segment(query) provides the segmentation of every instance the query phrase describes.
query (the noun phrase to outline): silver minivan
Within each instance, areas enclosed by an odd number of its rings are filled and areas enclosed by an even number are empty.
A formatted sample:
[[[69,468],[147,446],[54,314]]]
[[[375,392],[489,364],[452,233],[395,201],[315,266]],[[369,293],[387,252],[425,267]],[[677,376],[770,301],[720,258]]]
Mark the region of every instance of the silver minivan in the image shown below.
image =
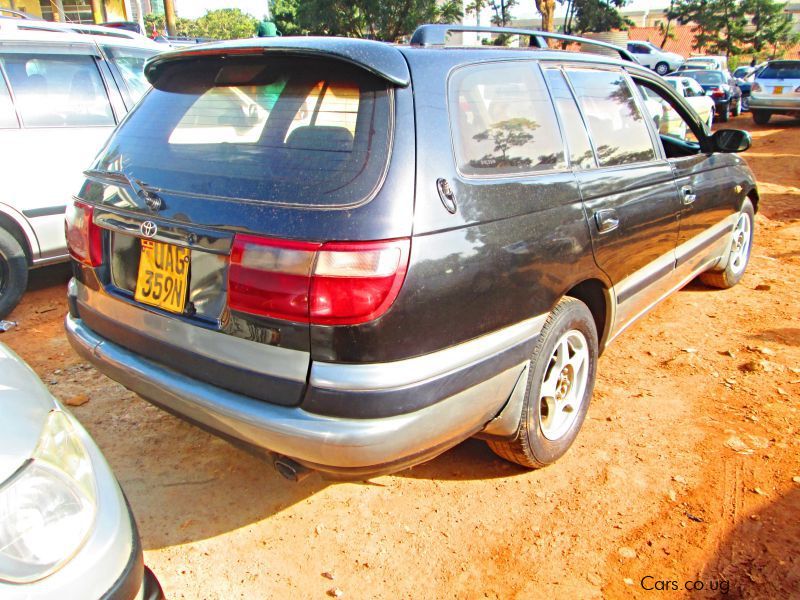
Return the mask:
[[[27,285],[28,269],[64,260],[67,256],[64,229],[64,207],[82,183],[82,170],[87,167],[117,124],[149,87],[143,76],[143,63],[163,47],[141,36],[137,39],[59,31],[57,24],[0,18],[0,161],[4,168],[0,181],[0,319],[15,307]]]

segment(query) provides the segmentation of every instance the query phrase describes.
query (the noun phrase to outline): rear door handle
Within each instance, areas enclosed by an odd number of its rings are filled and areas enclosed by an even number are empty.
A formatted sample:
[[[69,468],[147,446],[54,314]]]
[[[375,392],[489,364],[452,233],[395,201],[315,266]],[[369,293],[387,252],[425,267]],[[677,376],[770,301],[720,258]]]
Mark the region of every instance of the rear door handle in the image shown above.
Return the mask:
[[[686,205],[690,205],[695,202],[697,196],[693,193],[692,186],[686,185],[681,187],[682,204]]]
[[[599,233],[606,233],[619,227],[619,219],[615,210],[611,209],[602,209],[604,210],[599,210],[594,213],[594,217],[598,228]]]

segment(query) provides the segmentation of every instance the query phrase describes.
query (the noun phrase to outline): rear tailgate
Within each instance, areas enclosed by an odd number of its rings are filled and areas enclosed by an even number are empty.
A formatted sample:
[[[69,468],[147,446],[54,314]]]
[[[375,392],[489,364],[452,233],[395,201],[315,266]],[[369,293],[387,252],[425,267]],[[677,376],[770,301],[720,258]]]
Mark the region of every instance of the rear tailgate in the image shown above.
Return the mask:
[[[223,56],[205,51],[202,56],[171,57],[153,76],[154,87],[112,137],[92,167],[79,195],[102,242],[102,264],[83,266],[79,273],[78,312],[87,325],[100,335],[160,363],[214,385],[277,404],[294,405],[302,401],[310,360],[309,324],[302,314],[310,292],[303,282],[314,262],[314,249],[327,242],[392,239],[411,235],[411,196],[406,211],[394,211],[390,220],[380,198],[389,167],[394,125],[392,85],[365,68],[325,56],[248,55]],[[249,240],[266,240],[268,249],[248,254]]]

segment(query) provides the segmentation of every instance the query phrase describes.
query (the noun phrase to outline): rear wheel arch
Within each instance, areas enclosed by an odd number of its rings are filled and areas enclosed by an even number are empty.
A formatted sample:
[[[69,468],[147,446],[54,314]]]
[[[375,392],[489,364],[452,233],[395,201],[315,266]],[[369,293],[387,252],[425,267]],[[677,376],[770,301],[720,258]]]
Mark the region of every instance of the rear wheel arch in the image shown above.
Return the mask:
[[[29,266],[32,264],[33,258],[33,250],[30,242],[23,228],[10,216],[0,211],[0,228],[6,231],[14,237],[23,249]]]
[[[599,349],[601,353],[610,334],[610,329],[613,322],[613,305],[611,291],[601,280],[593,278],[584,280],[571,288],[563,295],[578,299],[586,305],[591,313],[597,329]]]

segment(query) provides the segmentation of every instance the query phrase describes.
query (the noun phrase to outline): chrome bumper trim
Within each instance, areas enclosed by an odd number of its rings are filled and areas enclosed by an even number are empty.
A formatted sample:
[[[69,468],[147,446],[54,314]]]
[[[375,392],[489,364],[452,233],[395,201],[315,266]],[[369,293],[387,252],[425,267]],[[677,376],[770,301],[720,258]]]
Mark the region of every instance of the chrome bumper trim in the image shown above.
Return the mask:
[[[543,314],[497,331],[443,350],[417,357],[387,363],[353,364],[330,363],[315,361],[311,365],[310,385],[316,388],[353,391],[377,391],[395,389],[421,383],[480,362],[502,351],[534,337],[540,333],[548,315]]]
[[[199,355],[235,367],[296,382],[306,382],[310,356],[308,352],[258,343],[186,323],[176,318],[171,318],[90,289],[73,279],[68,286],[68,295],[76,299],[79,307],[84,304],[98,313],[139,331],[160,342],[173,346],[192,349]]]
[[[322,469],[355,469],[390,464],[440,446],[466,439],[495,417],[506,403],[525,364],[516,365],[475,386],[416,412],[386,418],[366,419],[348,419],[320,416],[296,407],[284,407],[257,401],[193,379],[152,362],[96,335],[82,324],[81,320],[67,315],[65,325],[68,339],[78,353],[104,373],[145,398],[210,428],[252,444],[314,465]]]

